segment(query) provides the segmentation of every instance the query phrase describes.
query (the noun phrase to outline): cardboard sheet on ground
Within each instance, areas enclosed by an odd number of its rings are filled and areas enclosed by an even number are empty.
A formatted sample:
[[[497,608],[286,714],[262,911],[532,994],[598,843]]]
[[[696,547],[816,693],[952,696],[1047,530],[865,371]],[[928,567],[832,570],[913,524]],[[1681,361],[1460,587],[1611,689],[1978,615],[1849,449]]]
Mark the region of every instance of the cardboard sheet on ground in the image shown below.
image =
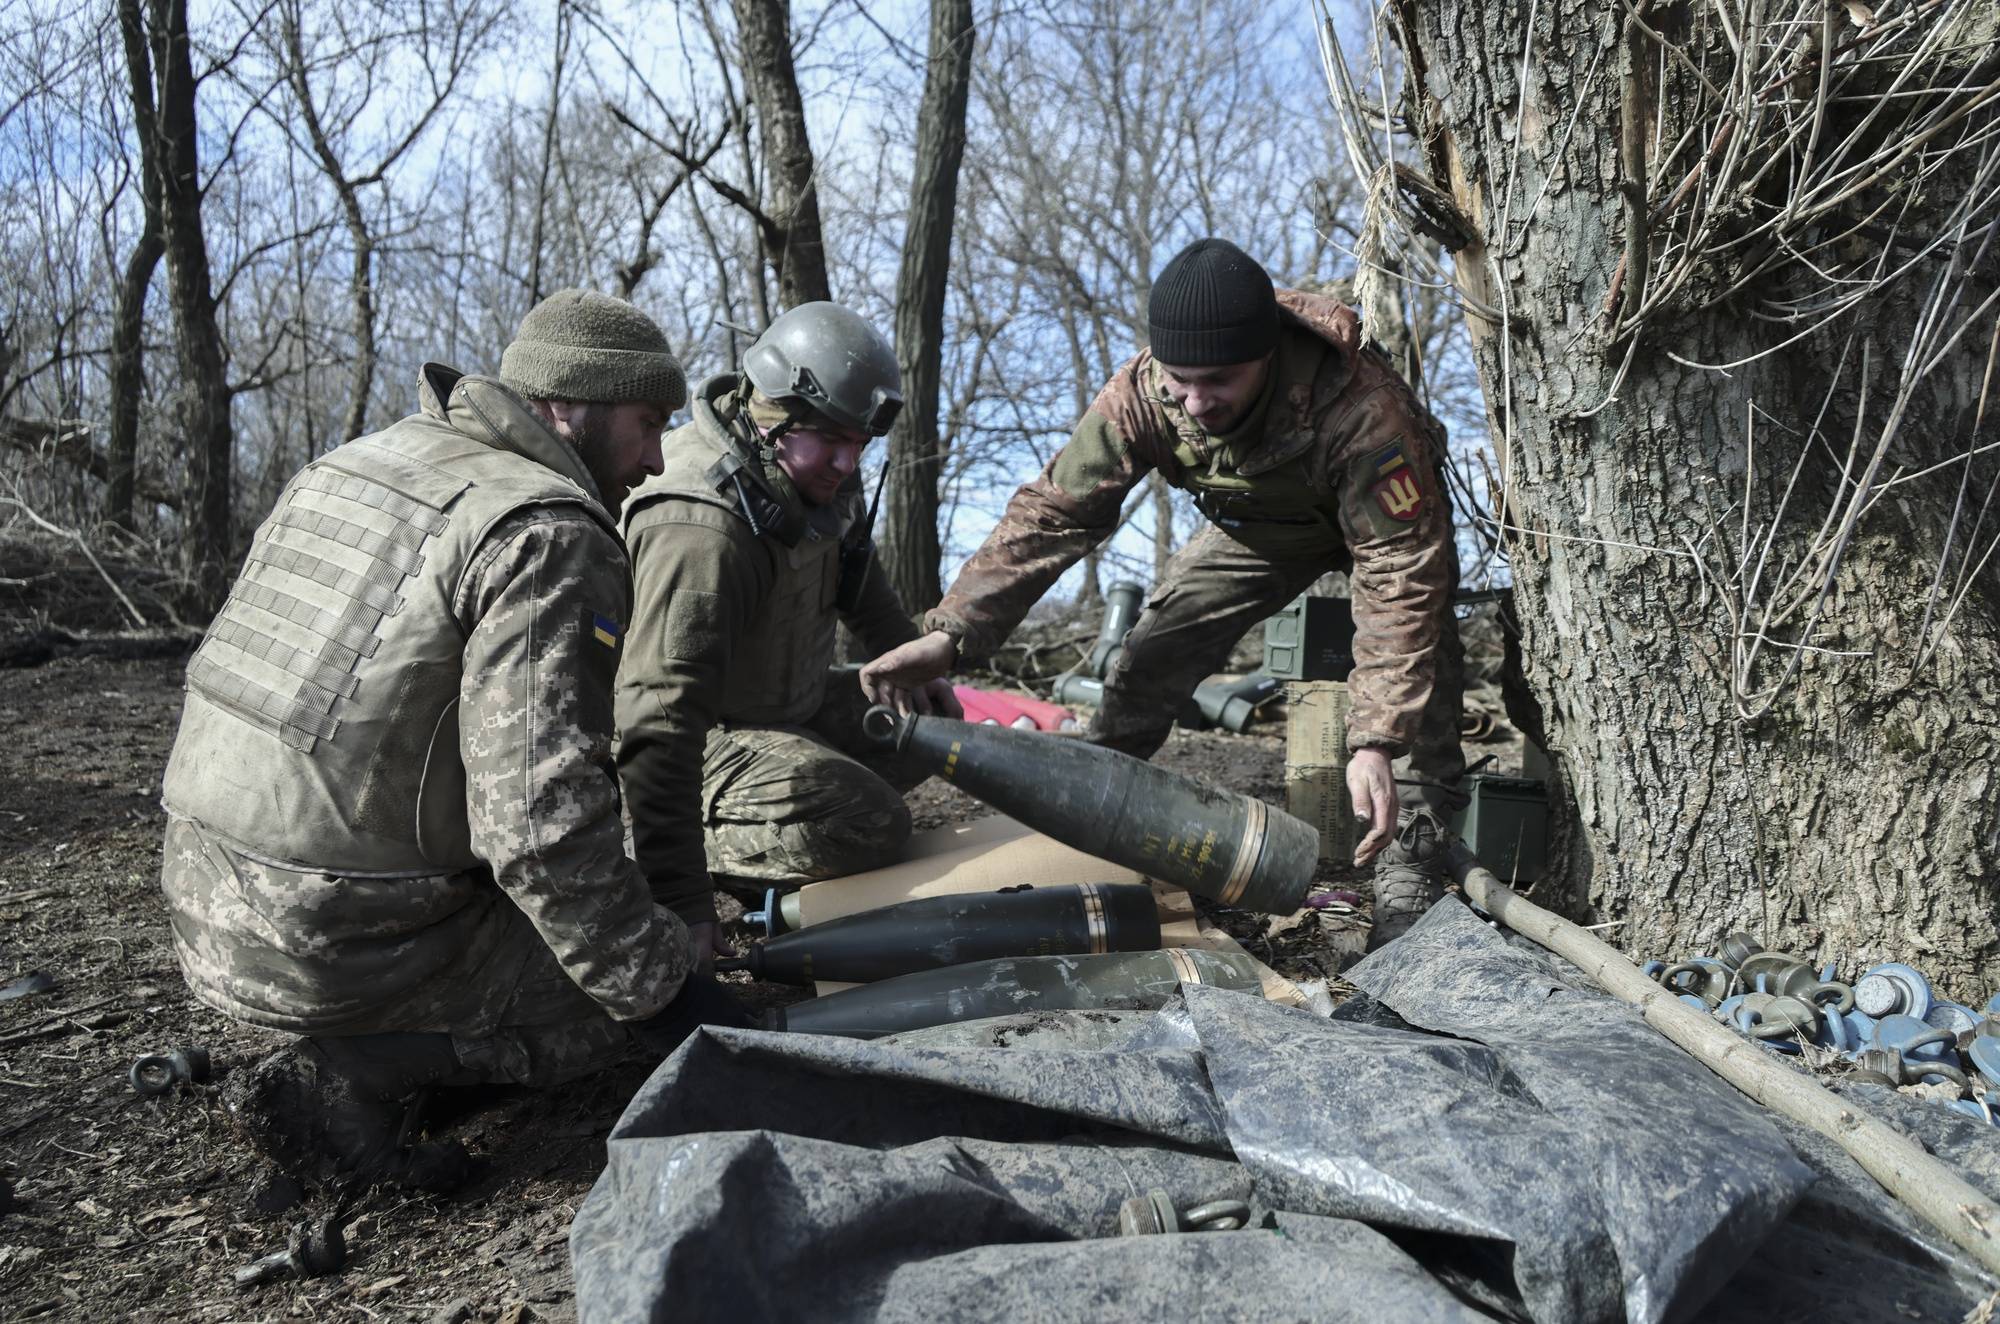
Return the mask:
[[[913,835],[905,859],[881,869],[807,885],[797,893],[801,926],[808,926],[855,913],[916,898],[996,890],[1025,883],[1040,886],[1082,882],[1125,883],[1143,880],[1137,871],[1111,864],[1049,838],[1003,816],[992,816],[966,823],[950,825]]]
[[[1049,886],[1087,882],[1120,883],[1148,882],[1139,872],[1098,859],[1034,831],[1009,818],[997,815],[915,834],[904,860],[881,869],[804,886],[798,894],[801,928],[855,913],[924,897],[988,891],[1023,884]],[[1192,898],[1183,890],[1152,882],[1159,905],[1163,946],[1196,947],[1251,955],[1224,932],[1198,920]],[[1300,989],[1261,962],[1257,962],[1266,997],[1293,1006],[1306,1005]],[[815,995],[824,996],[853,986],[843,982],[817,981]]]
[[[1351,975],[1369,993],[1331,1020],[1200,985],[1160,1013],[1049,1013],[958,1025],[872,1042],[723,1030],[701,1032],[653,1075],[610,1135],[607,1167],[572,1227],[571,1244],[580,1320],[1212,1318],[1381,1321],[1498,1318],[1568,1321],[1959,1319],[1990,1290],[1968,1266],[1911,1224],[1842,1156],[1805,1142],[1558,963],[1516,947],[1451,901]],[[1180,1204],[1236,1196],[1253,1207],[1248,1229],[1140,1238],[1115,1236],[1119,1202],[1155,1187]],[[2000,1169],[2000,1135],[1966,1123],[1948,1136],[1974,1182]]]

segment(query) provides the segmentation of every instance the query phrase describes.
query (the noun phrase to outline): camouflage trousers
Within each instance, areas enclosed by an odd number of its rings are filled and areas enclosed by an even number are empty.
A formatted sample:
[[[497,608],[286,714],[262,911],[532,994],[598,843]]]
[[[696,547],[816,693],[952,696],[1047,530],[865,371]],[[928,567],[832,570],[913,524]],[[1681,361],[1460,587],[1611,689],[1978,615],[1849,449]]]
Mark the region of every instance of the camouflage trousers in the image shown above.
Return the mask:
[[[205,1004],[244,1021],[311,1037],[361,1042],[447,1035],[459,1069],[443,1083],[559,1084],[609,1065],[630,1047],[630,1034],[571,981],[535,928],[489,878],[465,874],[404,878],[365,878],[290,869],[242,854],[192,820],[170,816],[162,857],[162,874],[175,948],[191,991]],[[456,899],[444,913],[398,916],[391,898],[418,894]]]
[[[1103,702],[1088,731],[1092,741],[1145,759],[1159,748],[1197,685],[1210,675],[1225,669],[1231,652],[1244,634],[1297,597],[1323,574],[1349,568],[1317,558],[1284,562],[1254,551],[1211,524],[1175,555],[1124,641],[1124,646],[1105,679]],[[1455,616],[1446,608],[1435,658],[1435,679],[1416,743],[1393,767],[1405,809],[1421,803],[1445,818],[1467,803],[1458,785],[1465,766],[1458,725],[1464,685],[1464,657]]]
[[[706,744],[703,775],[704,839],[710,873],[782,883],[799,883],[841,876],[878,867],[898,860],[911,834],[911,819],[902,794],[928,774],[861,735],[861,718],[868,704],[852,671],[832,671],[821,708],[801,726],[732,725],[713,729]]]

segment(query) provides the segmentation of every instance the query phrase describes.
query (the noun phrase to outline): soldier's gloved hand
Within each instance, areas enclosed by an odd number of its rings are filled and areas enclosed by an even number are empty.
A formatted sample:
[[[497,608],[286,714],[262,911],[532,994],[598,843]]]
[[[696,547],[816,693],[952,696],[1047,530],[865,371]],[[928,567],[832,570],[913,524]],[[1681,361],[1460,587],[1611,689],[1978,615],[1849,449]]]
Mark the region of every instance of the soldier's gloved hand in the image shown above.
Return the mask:
[[[719,984],[711,975],[689,974],[675,1000],[653,1016],[626,1026],[637,1043],[664,1059],[700,1026],[709,1025],[750,1028],[753,1022],[747,1012]]]
[[[719,924],[711,921],[691,924],[687,926],[692,957],[697,974],[706,975],[712,973],[713,959],[718,956],[729,958],[738,955],[722,938]]]
[[[935,631],[890,650],[862,667],[859,676],[861,687],[873,702],[888,705],[900,713],[929,714],[939,710],[934,703],[934,692],[956,661],[957,645],[952,636],[942,631]],[[954,696],[949,701],[952,710],[959,710]],[[947,715],[963,715],[961,711]]]
[[[1346,781],[1350,794],[1353,813],[1357,821],[1368,825],[1368,830],[1356,849],[1354,863],[1356,867],[1366,866],[1393,838],[1398,821],[1399,797],[1387,752],[1381,748],[1363,747],[1351,755],[1346,771]]]

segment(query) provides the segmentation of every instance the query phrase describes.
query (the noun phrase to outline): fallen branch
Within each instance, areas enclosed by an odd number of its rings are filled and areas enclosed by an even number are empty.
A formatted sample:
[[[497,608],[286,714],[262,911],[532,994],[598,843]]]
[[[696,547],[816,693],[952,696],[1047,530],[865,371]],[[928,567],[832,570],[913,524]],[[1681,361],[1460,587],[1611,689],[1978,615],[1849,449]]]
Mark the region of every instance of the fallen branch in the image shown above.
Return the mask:
[[[149,624],[146,618],[132,602],[109,573],[80,532],[63,528],[47,520],[17,497],[0,497],[0,504],[10,505],[21,511],[29,520],[48,532],[71,539],[97,572],[131,617],[135,625],[143,629]]]
[[[90,424],[78,421],[51,421],[0,417],[0,441],[38,458],[60,460],[82,470],[101,482],[110,482],[109,459],[90,443]],[[181,496],[155,473],[135,469],[133,477],[135,495],[142,500],[176,510],[182,506]]]
[[[1622,954],[1587,931],[1523,899],[1488,870],[1461,843],[1452,854],[1452,871],[1467,896],[1506,926],[1572,962],[1595,984],[1639,1009],[1649,1024],[1755,1101],[1835,1141],[1890,1193],[1952,1239],[1988,1271],[2000,1274],[2000,1208],[1926,1151],[1918,1142],[1894,1130],[1768,1054],[1764,1049],[1680,1002],[1677,996],[1647,977]]]

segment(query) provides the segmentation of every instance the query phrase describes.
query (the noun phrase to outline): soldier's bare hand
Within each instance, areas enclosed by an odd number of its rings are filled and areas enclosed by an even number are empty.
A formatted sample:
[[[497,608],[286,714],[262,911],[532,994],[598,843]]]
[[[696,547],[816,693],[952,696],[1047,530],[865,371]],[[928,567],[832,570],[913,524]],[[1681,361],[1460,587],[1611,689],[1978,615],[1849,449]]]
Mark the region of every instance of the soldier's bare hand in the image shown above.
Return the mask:
[[[690,945],[696,969],[701,975],[711,974],[715,956],[733,957],[738,954],[722,939],[719,925],[713,921],[688,925],[688,930]]]
[[[932,714],[962,720],[965,714],[949,680],[940,679],[926,683],[916,693],[920,711],[927,711]],[[928,707],[921,706],[927,703]]]
[[[864,691],[873,702],[890,706],[900,713],[928,713],[936,710],[934,689],[951,668],[956,658],[956,642],[942,630],[933,632],[890,650],[862,667],[859,678]],[[947,699],[952,710],[959,709],[954,696]]]
[[[1393,837],[1398,819],[1399,799],[1388,754],[1380,748],[1363,748],[1353,753],[1347,766],[1346,779],[1355,818],[1368,829],[1355,852],[1354,863],[1357,868],[1368,865]]]

